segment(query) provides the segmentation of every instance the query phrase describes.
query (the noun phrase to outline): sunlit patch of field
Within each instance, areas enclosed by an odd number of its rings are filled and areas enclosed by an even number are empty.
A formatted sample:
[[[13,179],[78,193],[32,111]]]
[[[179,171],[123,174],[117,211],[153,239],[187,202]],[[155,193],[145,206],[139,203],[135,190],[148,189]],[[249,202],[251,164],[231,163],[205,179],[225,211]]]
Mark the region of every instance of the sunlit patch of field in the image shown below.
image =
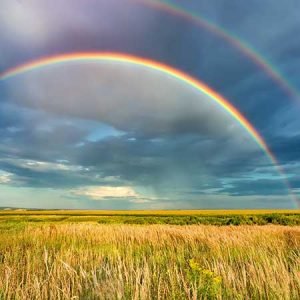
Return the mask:
[[[85,222],[78,223],[62,222],[12,222],[7,220],[0,223],[0,299],[156,299],[299,299],[300,291],[300,226],[287,226],[273,225],[259,226],[255,225],[231,226],[192,225],[188,226],[160,225],[132,225],[104,224]]]

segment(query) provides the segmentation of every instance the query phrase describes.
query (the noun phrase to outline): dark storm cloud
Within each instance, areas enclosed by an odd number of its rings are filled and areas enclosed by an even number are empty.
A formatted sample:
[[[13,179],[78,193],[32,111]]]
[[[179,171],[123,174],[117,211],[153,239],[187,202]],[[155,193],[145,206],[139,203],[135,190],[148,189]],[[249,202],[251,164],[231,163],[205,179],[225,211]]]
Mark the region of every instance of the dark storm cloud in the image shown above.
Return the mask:
[[[142,185],[151,186],[160,190],[173,190],[176,186],[180,190],[197,189],[201,188],[205,191],[211,188],[219,188],[223,186],[221,178],[233,178],[237,177],[246,179],[255,172],[258,166],[268,167],[268,174],[277,173],[270,164],[258,151],[251,154],[235,152],[231,143],[225,140],[208,140],[202,139],[195,135],[174,138],[174,137],[155,139],[134,139],[133,141],[131,136],[125,136],[104,140],[100,142],[87,143],[76,149],[78,153],[74,156],[74,162],[87,167],[94,166],[102,170],[104,175],[109,176],[114,176],[118,175],[122,180],[131,181],[138,185]]]
[[[154,9],[137,1],[126,1],[124,5],[120,6],[118,1],[101,1],[95,2],[91,5],[87,5],[82,1],[72,1],[72,7],[70,11],[68,2],[54,1],[51,5],[46,1],[31,1],[27,4],[8,1],[3,4],[6,13],[2,19],[3,25],[3,34],[7,40],[2,47],[10,44],[8,49],[25,48],[29,39],[31,43],[32,54],[27,54],[28,58],[46,55],[52,53],[98,50],[123,52],[127,52],[163,61],[197,76],[221,92],[234,85],[256,72],[256,66],[247,58],[221,37],[201,26],[189,21],[188,18],[183,18]],[[7,50],[8,58],[4,62],[12,61],[11,65],[15,65],[14,56]],[[20,54],[24,57],[24,53],[18,53],[15,60],[20,61]],[[66,15],[61,19],[61,11],[66,11]],[[19,26],[16,26],[14,20],[18,17]],[[202,9],[206,11],[205,6],[211,6],[202,4]],[[224,77],[224,69],[229,71]],[[214,10],[218,10],[218,6],[214,6]],[[3,55],[7,52],[2,49]],[[230,99],[234,101],[239,99]]]
[[[205,194],[211,189],[220,189],[225,185],[219,178],[247,177],[259,166],[271,165],[244,131],[236,126],[232,119],[225,118],[220,110],[206,112],[205,104],[208,100],[204,98],[200,104],[198,100],[193,103],[193,92],[189,97],[190,106],[180,101],[186,94],[178,87],[171,85],[172,94],[168,90],[167,80],[160,91],[168,100],[161,103],[159,94],[153,94],[155,101],[141,98],[138,103],[133,103],[129,95],[124,100],[124,89],[120,100],[115,97],[109,101],[111,106],[97,104],[92,98],[85,97],[94,95],[90,92],[81,94],[85,98],[84,107],[76,107],[80,101],[74,103],[74,94],[69,95],[56,86],[59,92],[53,96],[54,87],[47,89],[42,84],[38,85],[41,90],[50,90],[47,96],[48,103],[31,93],[29,98],[25,90],[20,89],[20,101],[26,103],[34,100],[42,110],[27,109],[37,119],[29,125],[24,122],[22,130],[8,133],[14,144],[4,143],[4,146],[18,146],[18,153],[9,153],[16,158],[24,158],[55,163],[60,160],[65,160],[72,165],[94,170],[83,176],[74,176],[74,170],[47,170],[39,171],[14,165],[3,165],[2,169],[15,175],[15,181],[27,186],[40,187],[55,187],[70,188],[73,181],[74,187],[80,185],[106,184],[104,177],[119,177],[118,185],[130,182],[133,185],[150,187],[160,194],[179,193],[183,190],[201,190]],[[84,121],[66,116],[73,115],[74,108],[77,115],[87,116],[96,113],[98,120],[107,119],[110,124],[118,126],[124,133],[117,137],[108,136],[94,142],[87,140],[88,131],[83,129]],[[45,113],[50,104],[50,110],[60,112],[61,106],[66,106],[62,116]],[[93,106],[104,107],[104,112],[109,109],[109,113],[103,113],[99,108],[96,112]],[[64,104],[60,102],[59,97],[64,97]],[[71,79],[70,91],[75,83]],[[139,80],[140,87],[144,81]],[[117,184],[113,180],[110,185]],[[141,90],[145,92],[145,85]],[[148,95],[142,92],[139,95]],[[112,101],[116,101],[115,106]]]
[[[122,81],[117,72],[105,72],[106,81],[101,85],[93,79],[102,75],[80,71],[76,81],[76,71],[67,68],[62,77],[54,72],[52,85],[39,74],[24,86],[22,82],[8,87],[0,83],[0,169],[12,175],[10,185],[39,188],[59,188],[72,191],[83,186],[107,185],[112,186],[145,186],[161,196],[173,194],[173,202],[163,199],[150,202],[148,207],[206,207],[281,207],[285,205],[285,191],[281,179],[274,179],[275,170],[268,159],[233,122],[209,105],[199,103],[189,91],[183,91],[177,84],[166,89],[167,84],[161,77],[154,79],[137,72],[135,78],[125,74],[128,79],[120,91],[109,83]],[[142,5],[128,5],[129,1],[92,1],[88,6],[85,1],[14,1],[6,0],[1,4],[0,19],[0,71],[29,59],[56,53],[80,51],[109,51],[126,52],[158,60],[179,68],[201,79],[226,97],[259,129],[282,164],[294,189],[299,188],[299,154],[300,144],[299,131],[300,125],[298,109],[287,104],[295,97],[288,94],[261,69],[241,52],[215,34],[188,21]],[[300,43],[295,34],[300,27],[297,4],[293,2],[256,1],[246,4],[240,1],[176,1],[194,12],[199,13],[248,42],[282,71],[287,80],[297,78],[297,65],[295,61]],[[136,207],[129,199],[123,200],[114,199],[109,203],[89,202],[83,196],[80,201],[93,208],[129,208]],[[123,132],[119,137],[107,135],[95,141],[88,140],[88,136],[100,125],[97,120]],[[103,92],[101,101],[89,99],[91,82],[94,82],[94,95],[98,95],[101,87]],[[124,86],[129,86],[138,93],[126,92]],[[120,99],[111,106],[110,98]],[[95,123],[91,125],[87,119],[93,119]],[[70,81],[64,81],[69,75]],[[79,92],[86,87],[83,94]]]
[[[188,2],[176,1],[178,5],[191,10],[195,15],[199,14],[226,30],[243,43],[256,51],[259,58],[264,61],[271,68],[281,73],[282,78],[288,82],[294,82],[296,90],[300,91],[300,82],[296,80],[299,67],[298,57],[300,42],[296,37],[300,27],[300,20],[298,15],[299,3],[292,0],[281,2],[265,1],[252,1],[251,4],[238,1],[229,1],[192,1]],[[223,40],[218,47],[212,47],[204,60],[209,61],[206,69],[198,68],[203,72],[198,77],[204,76],[208,83],[215,87],[239,108],[260,131],[264,132],[265,136],[272,136],[271,116],[275,113],[280,113],[289,101],[299,101],[299,96],[287,93],[280,83],[273,79],[258,62],[253,61],[245,55],[238,54],[233,50],[225,55],[216,55],[218,51],[222,51],[227,42]],[[214,58],[223,61],[220,68],[215,68]],[[250,62],[254,68],[244,68]],[[290,67],[294,66],[294,70],[285,67],[288,63]],[[215,77],[210,76],[209,73],[216,73]],[[241,63],[238,62],[241,55],[242,57]]]
[[[22,130],[15,132],[6,132],[14,144],[4,143],[4,146],[18,146],[18,154],[7,151],[7,155],[12,154],[17,158],[24,158],[43,161],[54,162],[64,159],[74,165],[93,168],[104,177],[113,176],[118,176],[125,182],[130,182],[136,185],[146,185],[160,191],[172,191],[176,185],[181,189],[188,187],[192,189],[199,189],[220,188],[224,184],[217,177],[223,178],[246,177],[253,173],[258,166],[270,164],[256,146],[250,149],[249,137],[245,132],[241,135],[242,130],[235,128],[232,135],[226,133],[226,127],[230,128],[230,124],[222,120],[220,111],[216,111],[215,122],[211,112],[207,114],[202,112],[203,104],[194,104],[190,107],[183,106],[179,103],[174,105],[173,101],[167,101],[159,105],[159,115],[148,113],[156,106],[155,102],[145,103],[140,98],[139,105],[140,113],[144,121],[132,117],[123,119],[124,110],[117,105],[115,111],[111,109],[109,117],[112,124],[117,124],[120,130],[131,130],[118,137],[108,137],[95,142],[86,141],[87,131],[80,127],[85,124],[68,118],[66,114],[74,109],[74,105],[70,106],[63,117],[48,114],[44,111],[26,110],[35,116],[36,121],[28,124],[24,122]],[[55,186],[59,180],[61,186],[68,187],[72,181],[77,185],[79,179],[64,172],[60,174],[45,171],[38,181],[33,182],[34,177],[39,175],[36,171],[28,170],[16,170],[5,167],[6,172],[16,173],[24,171],[28,173],[28,181],[25,174],[17,174],[26,184],[44,187]],[[84,110],[94,112],[93,102],[89,103],[87,97],[84,106]],[[80,178],[84,184],[95,184],[94,180],[84,180]],[[58,113],[61,106],[57,104],[56,109]],[[35,95],[31,94],[29,100],[33,100]],[[61,92],[54,99],[65,94]],[[53,104],[52,98],[49,98],[49,103]],[[64,96],[64,100],[68,101],[69,97]],[[22,96],[27,97],[23,89]],[[101,113],[98,109],[97,114],[101,117]],[[37,103],[41,103],[38,97]]]
[[[46,113],[16,106],[9,104],[1,106],[0,115],[0,134],[1,142],[0,149],[1,157],[10,157],[34,159],[46,161],[52,161],[56,159],[64,159],[68,155],[65,155],[69,148],[80,142],[87,136],[89,132],[88,128],[82,128],[82,126],[78,126],[79,120],[76,125],[72,119],[65,119],[53,116]]]
[[[289,177],[289,182],[292,188],[295,189],[298,194],[299,194],[300,190],[300,174],[299,176],[300,170],[300,165],[298,165],[297,172],[293,177],[292,175],[290,179]]]
[[[109,136],[96,142],[90,142],[86,140],[85,131],[75,126],[53,126],[46,132],[39,133],[39,126],[44,126],[50,123],[55,124],[54,120],[49,119],[45,124],[41,123],[35,128],[24,128],[19,132],[7,133],[14,143],[3,143],[2,157],[13,157],[14,163],[3,160],[0,164],[1,169],[15,175],[15,180],[18,184],[36,187],[53,187],[57,186],[66,188],[72,185],[86,185],[107,184],[103,178],[110,177],[120,177],[118,181],[108,183],[112,185],[118,183],[130,182],[136,185],[146,185],[161,191],[165,190],[170,191],[177,185],[180,190],[187,187],[208,189],[222,186],[220,182],[216,180],[216,176],[240,176],[249,174],[256,168],[259,162],[255,158],[258,154],[253,151],[251,160],[248,152],[244,153],[239,150],[235,151],[230,138],[216,139],[202,138],[196,134],[182,135],[181,131],[175,135],[171,134],[163,137],[151,138],[131,133],[116,137]],[[31,165],[26,165],[23,159],[46,162],[50,163],[41,170],[32,169]],[[51,170],[59,160],[67,160],[67,164],[63,162],[66,169],[59,168],[55,170]],[[90,172],[84,172],[84,177],[80,170],[89,168]],[[17,152],[13,151],[15,147],[19,148]],[[81,142],[74,147],[75,142]],[[74,169],[73,166],[77,166],[78,170]]]
[[[29,51],[33,52],[30,56],[40,56],[44,54],[63,52],[91,50],[92,49],[121,51],[133,53],[164,61],[190,72],[198,76],[210,84],[223,90],[256,73],[257,67],[247,58],[221,37],[198,25],[183,18],[157,10],[137,1],[125,1],[122,5],[117,1],[94,1],[88,5],[83,1],[77,0],[72,2],[72,9],[69,1],[64,2],[58,1],[30,1],[25,3],[17,1],[3,1],[3,12],[1,16],[3,32],[1,38],[7,42],[1,43],[4,52],[13,63],[15,58],[19,61],[21,53],[12,54],[10,50],[18,48],[25,52],[28,40],[32,42]],[[271,54],[281,48],[292,48],[288,45],[297,43],[295,38],[286,39],[282,35],[288,33],[293,28],[299,28],[299,23],[295,1],[272,4],[272,1],[257,2],[247,5],[238,1],[229,2],[224,1],[190,1],[183,4],[181,0],[178,5],[186,8],[194,13],[204,16],[222,28],[227,28],[259,49],[266,49],[271,44]],[[224,78],[224,70],[230,70]],[[66,12],[62,19],[61,15],[62,11]],[[278,44],[278,39],[286,41]],[[276,48],[271,42],[276,41]],[[290,18],[283,18],[288,14]]]
[[[300,158],[300,134],[296,134],[298,135],[287,137],[282,136],[280,137],[274,137],[272,141],[271,140],[272,148],[273,152],[274,152],[281,163],[286,164],[286,163],[299,162]]]
[[[229,2],[225,0],[201,1],[192,1],[183,3],[179,0],[174,0],[177,4],[192,10],[196,14],[198,13],[205,16],[216,23],[248,41],[254,48],[263,49],[270,45],[272,51],[270,55],[283,48],[289,43],[293,43],[295,39],[282,39],[282,35],[292,31],[294,27],[300,24],[298,13],[300,6],[299,1],[289,0],[282,2],[277,2],[274,6],[274,1],[270,0],[263,1],[255,0],[250,2],[244,3],[238,0],[234,0]],[[278,40],[284,40],[286,43],[279,43]]]
[[[281,178],[276,179],[267,179],[245,180],[236,180],[230,183],[231,186],[222,189],[219,191],[234,196],[251,195],[287,195],[289,192],[287,188],[284,184]]]
[[[21,52],[14,56],[9,49],[27,49],[28,39],[32,41],[31,50],[36,49],[26,58],[41,56],[52,53],[82,51],[94,49],[127,52],[156,59],[178,67],[198,77],[222,93],[240,109],[260,130],[264,129],[268,117],[273,113],[280,110],[285,98],[290,98],[289,94],[285,96],[273,81],[247,57],[219,36],[202,27],[183,18],[173,16],[165,12],[161,12],[138,2],[127,1],[124,5],[120,6],[118,1],[95,1],[90,6],[79,0],[72,2],[72,7],[70,11],[68,2],[54,1],[51,5],[46,1],[32,1],[28,3],[23,3],[7,1],[3,5],[6,14],[2,15],[3,28],[8,29],[1,32],[7,42],[0,45],[8,48],[7,54],[12,61],[11,65],[15,65],[14,57],[20,61]],[[291,14],[288,8],[292,6],[292,2],[270,6],[265,3],[256,3],[252,5],[244,5],[237,1],[232,2],[224,1],[216,2],[201,2],[177,3],[197,14],[204,15],[221,27],[228,28],[246,40],[257,41],[259,50],[267,47],[270,40],[278,33],[277,23],[280,19],[280,30],[285,34],[291,26],[298,27],[295,13]],[[247,89],[239,93],[234,90],[243,82],[251,77],[256,78]],[[289,43],[296,43],[294,39],[290,38],[281,43],[276,45],[276,49],[283,47],[289,48]],[[282,17],[288,10],[290,16],[289,20],[282,21]],[[66,11],[66,16],[61,18],[61,11]],[[259,30],[253,31],[253,21]],[[263,35],[261,39],[253,39],[259,34]],[[18,16],[18,27],[13,21]],[[2,50],[4,58],[6,52]],[[239,10],[239,14],[234,13]]]
[[[175,134],[196,133],[203,136],[211,135],[216,136],[233,136],[239,139],[242,130],[239,125],[230,114],[226,113],[220,104],[204,93],[195,89],[190,85],[163,72],[144,67],[140,67],[129,63],[98,62],[94,64],[86,63],[69,64],[64,66],[55,66],[21,74],[2,83],[10,94],[11,101],[17,104],[58,114],[105,122],[119,130],[134,132],[142,135],[155,137]],[[17,84],[18,89],[14,89]]]

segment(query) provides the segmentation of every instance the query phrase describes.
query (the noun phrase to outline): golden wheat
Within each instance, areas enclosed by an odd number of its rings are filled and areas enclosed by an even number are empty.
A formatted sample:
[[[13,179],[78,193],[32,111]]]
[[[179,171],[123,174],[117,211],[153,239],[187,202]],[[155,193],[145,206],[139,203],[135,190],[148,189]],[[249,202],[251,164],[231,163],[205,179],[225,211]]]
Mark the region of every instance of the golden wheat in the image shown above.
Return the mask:
[[[30,224],[20,226],[3,228],[0,233],[0,299],[83,299],[299,299],[300,291],[300,227],[263,226],[218,227],[214,226],[181,226],[159,225],[146,226],[130,225],[103,225],[90,223],[64,224],[45,224],[38,225]]]

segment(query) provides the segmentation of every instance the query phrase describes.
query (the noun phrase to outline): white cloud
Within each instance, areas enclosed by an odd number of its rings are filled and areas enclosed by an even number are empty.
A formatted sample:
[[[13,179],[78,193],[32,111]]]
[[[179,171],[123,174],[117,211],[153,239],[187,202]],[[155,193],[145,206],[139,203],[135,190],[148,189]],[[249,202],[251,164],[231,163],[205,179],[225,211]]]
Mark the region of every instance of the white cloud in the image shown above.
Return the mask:
[[[11,182],[11,180],[12,174],[5,172],[1,172],[0,170],[0,184],[5,184]]]
[[[151,202],[153,202],[149,199],[145,198],[142,198],[138,199],[133,199],[129,201],[129,202],[137,204],[143,204]]]
[[[145,194],[136,191],[133,187],[127,186],[89,186],[85,187],[71,190],[70,193],[74,196],[81,196],[86,197],[92,200],[115,200],[117,199],[122,200],[122,199],[134,204],[140,205],[144,204],[148,204],[157,202],[170,200],[166,197],[160,197],[150,196],[149,193]]]
[[[90,198],[94,200],[106,200],[110,198],[133,198],[137,199],[142,196],[138,194],[132,187],[126,186],[117,187],[109,186],[101,186],[99,187],[90,187],[82,188],[75,190],[74,189],[71,193],[74,195],[79,196],[84,196]]]
[[[0,159],[0,162],[8,163],[14,166],[29,169],[31,170],[44,172],[49,171],[81,171],[83,170],[88,171],[88,169],[81,166],[71,165],[72,164],[57,163],[41,161],[34,160],[20,159],[11,159],[7,158],[5,159]]]

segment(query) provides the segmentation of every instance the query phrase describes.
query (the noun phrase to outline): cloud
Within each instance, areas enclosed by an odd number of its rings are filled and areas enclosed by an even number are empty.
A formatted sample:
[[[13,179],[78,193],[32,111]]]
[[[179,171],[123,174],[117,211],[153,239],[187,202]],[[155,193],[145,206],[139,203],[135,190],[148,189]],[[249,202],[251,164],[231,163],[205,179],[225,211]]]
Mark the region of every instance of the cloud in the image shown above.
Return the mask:
[[[154,137],[160,136],[193,133],[205,136],[230,137],[238,142],[242,139],[252,140],[249,136],[232,117],[218,104],[208,96],[183,82],[157,71],[127,63],[105,62],[96,62],[94,63],[75,63],[36,70],[19,75],[4,82],[9,99],[16,104],[62,115],[100,121],[110,125],[118,130]],[[252,147],[250,141],[246,148]]]
[[[54,204],[60,206],[59,196],[66,199],[66,206],[76,203],[76,207],[111,208],[124,208],[145,207],[151,208],[243,206],[286,206],[286,190],[271,163],[244,129],[204,94],[167,75],[128,64],[83,62],[47,67],[0,82],[0,169],[12,176],[3,176],[1,188],[2,202],[17,199],[20,206],[22,195],[37,206]],[[291,97],[260,68],[224,40],[189,21],[128,1],[121,6],[118,1],[95,1],[89,6],[83,0],[65,1],[15,1],[3,0],[0,13],[0,66],[2,70],[28,60],[57,53],[91,51],[112,51],[129,53],[162,61],[201,79],[224,95],[241,110],[263,135],[285,169],[293,188],[298,190],[299,182],[298,150],[299,122],[299,107],[288,104]],[[211,2],[191,1],[179,4],[199,13],[248,41],[261,52],[265,52],[270,60],[279,67],[287,79],[293,79],[296,87],[298,83],[296,59],[300,42],[292,38],[299,26],[296,9],[290,14],[291,3],[270,5],[271,0],[263,4],[258,1],[250,7],[233,1],[234,10],[223,9],[229,4],[223,0],[218,6]],[[111,201],[95,201],[87,196],[70,194],[70,190],[96,189],[100,187],[130,187],[139,197],[106,197]],[[289,19],[282,18],[288,12]]]
[[[224,187],[220,192],[235,196],[252,195],[257,195],[255,196],[264,195],[268,196],[271,195],[288,195],[289,193],[288,187],[284,185],[283,181],[280,177],[279,179],[266,179],[244,180],[238,180],[238,179],[231,181],[230,185]]]
[[[30,160],[15,158],[13,159],[7,158],[0,160],[0,170],[6,173],[13,174],[13,179],[9,182],[11,186],[21,187],[42,188],[64,189],[72,187],[91,185],[115,185],[120,184],[120,179],[116,176],[105,176],[98,170],[94,168],[90,168],[83,166],[70,164],[69,162],[58,162],[54,163],[45,161]]]
[[[12,174],[10,173],[4,172],[0,170],[0,184],[6,184],[11,182]]]
[[[141,194],[140,196],[132,187],[124,186],[119,187],[111,186],[102,186],[100,187],[93,187],[79,188],[81,189],[71,191],[72,194],[78,196],[84,196],[94,200],[109,200],[112,198],[125,198],[123,199],[134,198],[136,202],[140,200],[137,198],[141,198]]]
[[[113,0],[108,1],[106,0],[94,1],[90,5],[86,5],[86,1],[82,0],[62,1],[58,0],[54,0],[50,3],[45,0],[12,1],[8,0],[1,1],[0,22],[0,26],[1,30],[0,35],[0,65],[6,66],[15,64],[26,59],[51,53],[55,53],[71,51],[80,51],[101,48],[104,50],[115,48],[119,49],[127,45],[137,44],[136,40],[145,37],[150,38],[147,32],[156,22],[154,14],[132,1],[128,1],[124,0],[124,5],[120,5],[119,1]]]
[[[272,140],[271,141],[273,150],[281,163],[285,164],[294,162],[298,162],[300,157],[300,135],[296,132],[294,132],[294,136],[290,137],[291,136],[274,136]]]
[[[70,166],[65,164],[59,163],[53,163],[41,161],[33,160],[29,160],[17,159],[19,160],[11,159],[0,160],[0,163],[5,162],[9,164],[21,167],[30,169],[31,170],[43,172],[48,171],[78,171],[79,168],[75,166]]]
[[[5,133],[13,140],[12,144],[7,143],[7,156],[14,154],[17,164],[8,159],[2,162],[2,169],[16,173],[23,184],[38,187],[58,187],[107,186],[142,186],[152,189],[152,194],[159,198],[171,197],[181,193],[182,198],[191,194],[182,194],[182,190],[202,190],[203,194],[212,193],[212,189],[221,189],[224,184],[222,179],[228,177],[245,177],[254,172],[257,167],[270,164],[265,155],[247,132],[215,102],[203,93],[165,74],[129,64],[98,62],[96,63],[75,63],[44,68],[26,73],[10,79],[5,83],[7,99],[15,105],[48,117],[44,118],[39,117],[33,126],[23,122],[20,133]],[[18,155],[8,151],[16,145],[20,146]],[[118,178],[109,184],[106,178]],[[96,132],[95,139],[91,139],[92,132]]]
[[[208,173],[222,166],[248,158],[244,165],[261,151],[248,133],[227,113],[207,95],[182,82],[163,73],[130,64],[111,62],[96,62],[94,63],[75,63],[44,68],[16,76],[6,82],[7,97],[16,105],[20,105],[67,118],[77,118],[104,123],[123,134],[114,136],[107,136],[99,141],[86,141],[83,134],[79,134],[82,130],[76,126],[55,126],[49,133],[38,135],[39,154],[46,144],[45,153],[49,156],[57,153],[49,153],[52,147],[65,155],[55,159],[67,159],[76,164],[88,166],[98,165],[109,176],[116,176],[119,171],[125,180],[150,177],[146,174],[164,174],[163,169],[168,170],[166,178],[170,177],[175,178],[171,173],[181,173],[189,167]],[[31,136],[29,128],[29,134],[23,135],[28,144]],[[138,176],[139,172],[143,172],[146,177]],[[71,144],[77,142],[77,147]],[[69,139],[74,135],[75,139]]]

